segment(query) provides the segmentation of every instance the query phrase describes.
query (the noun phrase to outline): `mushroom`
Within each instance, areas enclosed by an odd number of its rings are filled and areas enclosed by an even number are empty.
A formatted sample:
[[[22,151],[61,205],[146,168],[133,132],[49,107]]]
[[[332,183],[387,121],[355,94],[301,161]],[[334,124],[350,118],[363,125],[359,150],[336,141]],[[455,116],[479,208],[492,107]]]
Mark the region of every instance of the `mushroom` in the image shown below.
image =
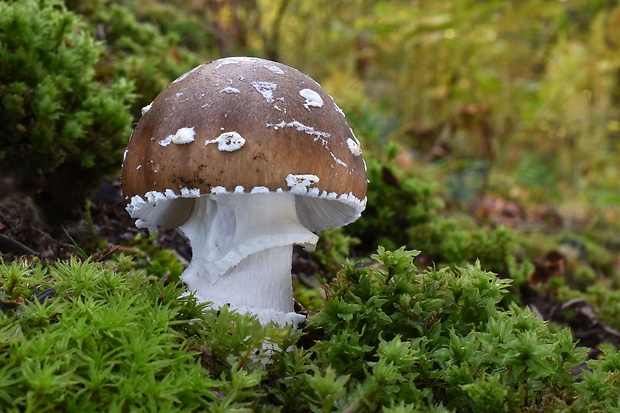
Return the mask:
[[[192,258],[181,278],[200,301],[212,302],[214,307],[229,305],[239,311],[256,314],[262,323],[292,324],[295,329],[306,319],[293,311],[291,271],[293,245],[301,245],[312,251],[319,237],[313,232],[346,225],[356,220],[365,208],[367,179],[359,142],[332,98],[310,77],[289,66],[259,58],[231,57],[200,65],[172,82],[146,107],[130,138],[122,169],[122,190],[128,204],[126,208],[138,227],[154,231],[159,227],[179,227],[191,243]]]

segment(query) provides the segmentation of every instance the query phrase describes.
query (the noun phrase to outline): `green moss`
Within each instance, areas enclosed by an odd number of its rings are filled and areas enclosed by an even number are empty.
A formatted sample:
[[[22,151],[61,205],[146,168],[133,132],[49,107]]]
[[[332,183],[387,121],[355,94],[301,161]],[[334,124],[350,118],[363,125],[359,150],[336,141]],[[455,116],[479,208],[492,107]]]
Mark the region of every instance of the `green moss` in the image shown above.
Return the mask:
[[[3,63],[0,72],[0,176],[12,179],[17,188],[30,191],[42,197],[57,213],[83,201],[83,196],[104,177],[114,173],[122,160],[122,155],[131,126],[131,117],[127,111],[133,99],[131,83],[122,77],[108,78],[104,83],[97,79],[94,67],[104,48],[92,38],[82,19],[70,12],[57,0],[0,2],[0,59]]]
[[[180,289],[173,285],[163,288],[167,296],[159,300],[151,281],[141,273],[119,273],[101,264],[73,260],[50,267],[46,272],[40,265],[18,268],[37,294],[16,309],[3,311],[3,325],[0,336],[3,377],[0,393],[1,405],[28,411],[89,411],[142,409],[157,406],[172,409],[184,406],[191,409],[206,405],[216,396],[204,387],[209,381],[208,376],[188,350],[188,342],[181,341],[180,325],[187,322],[180,316],[187,300],[179,297]],[[4,285],[19,264],[1,267],[0,278]],[[36,297],[47,288],[54,288],[54,293],[45,300]]]
[[[311,324],[320,330],[322,338],[313,349],[321,363],[332,367],[342,374],[351,375],[349,401],[365,411],[373,411],[383,405],[407,403],[418,406],[443,406],[456,411],[497,411],[501,408],[520,412],[522,407],[541,404],[550,400],[559,406],[572,402],[558,388],[569,388],[572,384],[571,368],[583,360],[585,352],[576,348],[567,329],[554,333],[531,312],[512,305],[506,311],[497,306],[508,289],[509,281],[497,279],[493,274],[481,270],[479,266],[465,266],[454,271],[429,269],[419,274],[411,263],[415,255],[402,250],[391,252],[381,249],[374,258],[382,265],[377,268],[348,268],[336,278],[330,288],[331,294],[322,312],[311,318]]]
[[[12,287],[13,296],[24,290],[27,299],[9,306],[8,296],[0,302],[0,352],[2,379],[0,383],[0,406],[3,411],[198,411],[252,411],[251,405],[260,392],[258,387],[266,372],[258,369],[265,355],[257,356],[269,345],[287,348],[290,332],[272,327],[262,328],[256,319],[226,311],[205,310],[205,304],[198,304],[176,283],[163,284],[142,271],[117,272],[118,262],[103,264],[74,260],[59,263],[45,270],[40,264],[22,266],[16,263],[0,266],[0,280],[5,288],[11,279],[20,278],[23,288]]]
[[[360,240],[347,234],[344,228],[337,228],[330,230],[326,230],[319,233],[319,239],[316,250],[312,255],[323,267],[329,274],[335,274],[342,269],[343,264],[350,256],[354,247],[360,244]]]
[[[176,78],[192,68],[209,60],[209,54],[199,49],[193,49],[201,54],[193,54],[183,43],[189,41],[191,44],[195,37],[188,38],[188,30],[196,30],[197,18],[183,8],[155,2],[142,2],[138,5],[131,2],[119,2],[106,0],[95,2],[67,1],[68,7],[88,22],[93,36],[99,36],[103,42],[103,53],[97,67],[97,71],[100,77],[107,79],[121,76],[131,79],[135,85],[136,99],[130,110],[134,119],[141,117],[141,108],[150,103],[160,91]],[[210,36],[203,34],[200,38],[204,43]]]
[[[325,299],[324,297],[325,293],[323,288],[320,287],[320,281],[316,281],[318,285],[313,287],[306,285],[300,281],[294,279],[293,284],[293,293],[294,299],[300,303],[307,311],[316,311],[320,309],[324,303]]]
[[[0,407],[5,411],[140,411],[144,410],[189,411],[384,411],[520,411],[524,408],[578,410],[582,400],[589,400],[588,407],[602,409],[611,403],[601,395],[615,394],[616,354],[608,351],[609,362],[592,362],[594,376],[584,372],[584,381],[576,382],[570,370],[585,358],[585,350],[577,349],[568,330],[554,331],[528,310],[512,305],[506,310],[499,305],[511,284],[476,266],[419,270],[412,264],[416,253],[402,250],[388,251],[380,248],[372,264],[361,267],[350,264],[328,285],[326,302],[320,312],[311,317],[303,335],[273,326],[261,326],[255,318],[222,308],[216,311],[196,302],[179,284],[158,282],[122,255],[107,264],[73,260],[45,267],[38,263],[0,265],[0,275],[4,296],[0,301]],[[25,301],[17,300],[21,291]]]
[[[180,276],[184,270],[184,266],[176,255],[170,250],[158,247],[155,243],[157,237],[155,234],[145,237],[142,233],[138,233],[130,243],[131,247],[135,248],[136,252],[133,265],[138,268],[142,268],[152,275],[167,281],[174,281],[179,282]]]
[[[438,218],[431,222],[411,228],[409,233],[412,244],[428,255],[429,259],[438,264],[461,265],[479,260],[485,269],[497,272],[506,272],[506,261],[513,252],[514,246],[511,231],[504,227],[488,228],[464,229],[457,221],[447,218]]]
[[[366,251],[373,250],[380,245],[391,250],[403,246],[420,250],[425,260],[438,266],[449,265],[463,265],[468,262],[480,261],[483,268],[499,273],[509,272],[508,263],[515,250],[512,231],[505,227],[500,226],[494,228],[483,226],[462,214],[450,217],[442,199],[438,194],[439,185],[426,179],[396,173],[392,153],[386,161],[368,160],[368,204],[362,219],[346,227],[343,231],[361,240],[361,248]]]
[[[374,250],[379,244],[389,248],[397,248],[404,245],[409,245],[407,230],[417,225],[425,224],[436,218],[438,214],[438,210],[443,207],[443,202],[435,194],[435,185],[413,177],[404,179],[400,179],[394,171],[394,167],[390,160],[385,162],[367,159],[369,184],[367,196],[367,206],[363,218],[346,227],[346,232],[361,240],[363,249]]]

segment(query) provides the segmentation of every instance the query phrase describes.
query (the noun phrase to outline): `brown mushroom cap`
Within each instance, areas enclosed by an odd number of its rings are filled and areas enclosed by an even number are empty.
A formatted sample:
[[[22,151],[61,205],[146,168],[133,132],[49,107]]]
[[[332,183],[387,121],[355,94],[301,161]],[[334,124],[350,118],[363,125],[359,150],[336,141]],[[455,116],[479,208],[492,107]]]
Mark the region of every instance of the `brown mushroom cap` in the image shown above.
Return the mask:
[[[297,207],[300,221],[313,231],[345,225],[357,219],[364,208],[367,183],[366,168],[358,142],[341,111],[330,96],[311,78],[295,69],[279,63],[256,58],[224,58],[197,67],[176,80],[163,90],[149,106],[143,109],[143,115],[131,135],[122,170],[122,190],[127,200],[131,200],[128,210],[134,218],[145,218],[144,208],[165,208],[171,211],[155,214],[157,220],[147,225],[177,226],[184,223],[191,211],[194,196],[217,193],[290,192],[297,194]],[[173,209],[186,210],[174,218]]]

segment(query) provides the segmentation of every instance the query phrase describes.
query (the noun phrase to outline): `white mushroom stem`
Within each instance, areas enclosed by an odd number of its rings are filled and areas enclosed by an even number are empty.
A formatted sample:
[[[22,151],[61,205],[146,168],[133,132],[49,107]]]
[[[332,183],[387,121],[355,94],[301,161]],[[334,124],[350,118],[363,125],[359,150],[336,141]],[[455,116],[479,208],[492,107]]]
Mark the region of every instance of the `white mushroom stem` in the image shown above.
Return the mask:
[[[193,254],[191,262],[181,277],[191,291],[195,291],[199,300],[213,302],[214,307],[229,305],[237,310],[256,314],[262,323],[274,321],[282,325],[291,323],[294,328],[305,319],[293,311],[291,276],[292,249],[294,244],[303,245],[312,249],[319,238],[303,226],[298,219],[295,204],[295,195],[290,193],[230,194],[209,195],[198,198],[190,219],[180,227],[191,243]]]

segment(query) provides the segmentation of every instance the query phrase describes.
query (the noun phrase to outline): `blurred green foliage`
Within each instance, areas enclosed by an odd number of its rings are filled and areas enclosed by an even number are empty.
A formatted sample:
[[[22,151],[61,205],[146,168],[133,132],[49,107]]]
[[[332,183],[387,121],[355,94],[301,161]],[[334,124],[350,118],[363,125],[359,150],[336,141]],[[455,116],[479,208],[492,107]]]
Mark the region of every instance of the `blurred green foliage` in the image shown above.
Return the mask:
[[[367,149],[395,138],[419,159],[447,159],[443,166],[457,175],[464,159],[481,161],[486,164],[486,187],[526,202],[545,202],[552,196],[570,195],[615,205],[619,198],[612,195],[619,171],[608,162],[618,158],[619,115],[620,7],[616,2],[583,0],[546,3],[543,8],[538,0],[512,1],[494,0],[481,2],[476,0],[427,2],[356,0],[345,2],[280,0],[275,2],[266,0],[226,3],[206,2],[197,7],[202,16],[220,29],[213,34],[235,47],[212,48],[216,54],[255,54],[280,60],[310,74],[333,95]]]
[[[423,250],[425,262],[440,265],[461,265],[479,260],[485,269],[505,274],[509,273],[508,262],[516,252],[512,231],[502,226],[493,227],[479,223],[468,217],[445,216],[445,204],[438,192],[438,185],[425,179],[421,174],[399,171],[390,155],[386,161],[371,159],[367,162],[369,185],[367,207],[361,219],[345,227],[344,231],[361,240],[361,251],[367,252],[380,246],[393,249],[403,246]]]

